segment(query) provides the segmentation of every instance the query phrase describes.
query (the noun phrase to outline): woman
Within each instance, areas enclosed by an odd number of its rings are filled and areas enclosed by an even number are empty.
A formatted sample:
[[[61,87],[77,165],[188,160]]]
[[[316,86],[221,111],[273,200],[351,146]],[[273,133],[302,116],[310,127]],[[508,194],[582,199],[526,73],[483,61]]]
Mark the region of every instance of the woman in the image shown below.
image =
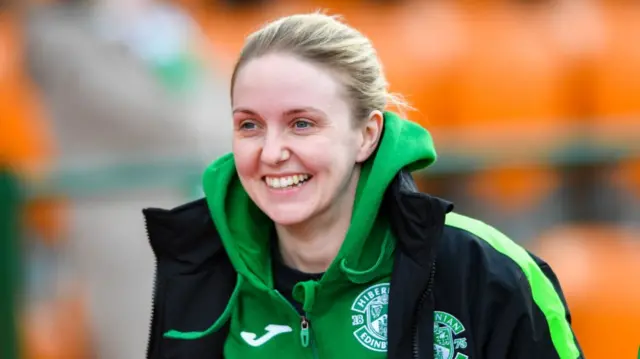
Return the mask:
[[[388,94],[382,67],[369,40],[355,30],[326,15],[312,14],[281,18],[248,37],[232,77],[233,153],[216,160],[207,170],[203,179],[206,198],[171,210],[148,209],[144,211],[151,243],[158,262],[148,358],[444,358],[576,358],[582,356],[569,323],[569,316],[559,285],[550,267],[491,227],[453,212],[451,203],[418,192],[408,172],[429,166],[437,157],[428,131],[383,109],[396,99]]]

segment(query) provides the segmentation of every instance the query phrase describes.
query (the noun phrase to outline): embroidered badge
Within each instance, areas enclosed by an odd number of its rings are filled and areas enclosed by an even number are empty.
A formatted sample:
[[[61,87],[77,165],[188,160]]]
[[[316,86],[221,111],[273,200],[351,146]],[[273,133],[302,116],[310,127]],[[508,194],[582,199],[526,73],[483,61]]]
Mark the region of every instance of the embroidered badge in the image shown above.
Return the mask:
[[[354,328],[354,336],[364,347],[373,351],[382,352],[387,352],[387,346],[388,307],[390,288],[389,283],[382,283],[370,287],[361,292],[354,301],[352,307],[352,324]]]

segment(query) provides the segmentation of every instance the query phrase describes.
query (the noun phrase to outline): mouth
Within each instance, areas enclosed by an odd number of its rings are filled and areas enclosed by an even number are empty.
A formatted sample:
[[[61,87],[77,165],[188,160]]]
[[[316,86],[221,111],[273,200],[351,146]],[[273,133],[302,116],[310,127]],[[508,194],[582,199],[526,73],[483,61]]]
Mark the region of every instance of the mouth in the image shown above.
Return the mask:
[[[302,186],[302,185],[310,180],[313,176],[306,174],[302,173],[288,176],[280,176],[276,177],[272,176],[267,176],[263,177],[264,182],[266,183],[269,188],[281,190],[286,189],[290,189]]]

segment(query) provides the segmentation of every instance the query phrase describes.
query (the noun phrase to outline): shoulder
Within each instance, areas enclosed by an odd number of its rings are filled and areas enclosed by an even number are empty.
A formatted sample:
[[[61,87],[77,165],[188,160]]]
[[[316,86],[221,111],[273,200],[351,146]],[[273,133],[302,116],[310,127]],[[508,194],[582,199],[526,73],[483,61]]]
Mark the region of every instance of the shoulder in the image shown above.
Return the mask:
[[[441,294],[449,298],[453,293],[461,298],[469,306],[489,317],[496,317],[507,308],[516,308],[521,315],[543,318],[551,322],[562,322],[561,331],[566,332],[565,318],[570,321],[566,300],[557,278],[548,264],[512,240],[499,230],[478,220],[455,213],[449,213],[446,218],[443,236],[439,246],[437,267],[442,285]],[[453,287],[449,283],[456,283]]]
[[[162,265],[180,273],[193,273],[212,262],[219,263],[228,261],[218,233],[211,216],[205,199],[199,199],[171,209],[145,208],[143,212],[149,242],[157,258]]]
[[[503,298],[517,296],[529,299],[537,299],[554,295],[557,280],[548,265],[541,259],[535,256],[499,230],[481,221],[453,212],[446,215],[443,237],[438,248],[438,265],[447,277],[479,283],[490,286]]]
[[[476,336],[476,343],[487,349],[490,357],[504,357],[506,353],[517,358],[574,358],[583,357],[571,328],[571,316],[559,282],[548,264],[519,245],[495,228],[477,220],[454,213],[446,216],[444,234],[438,252],[439,259],[437,267],[441,270],[440,288],[435,288],[445,309],[461,315],[464,321],[475,324],[472,330]]]

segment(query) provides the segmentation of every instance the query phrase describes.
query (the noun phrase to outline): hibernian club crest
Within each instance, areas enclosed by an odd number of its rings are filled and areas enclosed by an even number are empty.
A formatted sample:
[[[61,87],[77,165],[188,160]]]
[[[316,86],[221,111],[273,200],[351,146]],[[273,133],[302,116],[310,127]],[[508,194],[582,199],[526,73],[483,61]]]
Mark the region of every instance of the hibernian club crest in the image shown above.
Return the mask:
[[[461,322],[454,316],[448,313],[439,311],[434,311],[434,359],[468,359],[468,356],[459,351],[466,348],[467,344],[466,338],[460,336],[465,330],[465,329]]]
[[[359,342],[366,348],[378,352],[387,352],[387,346],[388,305],[390,285],[386,283],[371,286],[360,293],[353,303],[352,308],[352,324],[354,328],[354,335]]]

